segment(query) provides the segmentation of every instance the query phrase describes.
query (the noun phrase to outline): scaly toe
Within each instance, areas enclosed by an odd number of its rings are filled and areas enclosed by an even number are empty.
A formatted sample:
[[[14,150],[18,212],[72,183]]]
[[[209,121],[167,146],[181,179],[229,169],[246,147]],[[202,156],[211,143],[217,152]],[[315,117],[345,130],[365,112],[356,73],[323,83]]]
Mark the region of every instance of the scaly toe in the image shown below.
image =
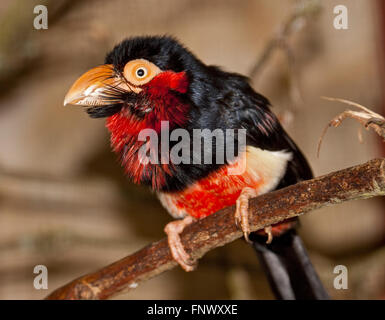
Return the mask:
[[[186,225],[190,224],[195,220],[188,218],[183,219],[185,220],[178,221],[174,221],[167,224],[164,230],[168,237],[168,242],[171,253],[174,260],[186,271],[192,271],[197,267],[197,263],[185,250],[182,243],[180,238],[180,234],[183,230]]]
[[[250,238],[249,240],[249,235],[251,231],[249,223],[249,214],[248,210],[249,204],[249,198],[254,197],[256,196],[256,192],[254,189],[248,188],[244,188],[241,193],[236,202],[236,211],[234,216],[236,225],[241,229],[244,235],[245,240],[249,243],[251,243]]]

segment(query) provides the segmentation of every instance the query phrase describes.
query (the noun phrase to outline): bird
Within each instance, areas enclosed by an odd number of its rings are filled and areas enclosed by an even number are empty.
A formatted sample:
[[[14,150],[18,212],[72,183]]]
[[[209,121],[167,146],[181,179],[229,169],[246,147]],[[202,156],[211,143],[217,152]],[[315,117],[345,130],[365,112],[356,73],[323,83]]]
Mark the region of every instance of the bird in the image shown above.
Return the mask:
[[[295,143],[288,135],[271,109],[270,101],[252,88],[248,78],[236,72],[228,72],[217,66],[205,64],[175,37],[167,35],[151,35],[126,38],[107,53],[104,63],[87,71],[76,80],[65,96],[64,105],[82,106],[91,118],[106,118],[106,126],[109,132],[112,150],[116,153],[127,177],[136,184],[147,186],[154,191],[163,205],[175,220],[167,224],[164,228],[172,256],[185,271],[193,271],[197,264],[185,250],[179,236],[186,226],[231,205],[236,205],[234,217],[236,223],[256,252],[265,271],[273,292],[278,299],[325,299],[329,298],[309,258],[303,243],[297,233],[298,219],[290,219],[256,232],[250,232],[248,221],[248,202],[250,198],[294,184],[313,177],[312,171],[306,159]],[[169,135],[164,138],[152,139],[150,133],[161,136],[167,128]],[[197,139],[192,138],[198,129],[201,134]],[[206,141],[206,135],[211,133],[214,139]],[[177,139],[186,135],[191,139]],[[163,141],[169,149],[161,146]]]

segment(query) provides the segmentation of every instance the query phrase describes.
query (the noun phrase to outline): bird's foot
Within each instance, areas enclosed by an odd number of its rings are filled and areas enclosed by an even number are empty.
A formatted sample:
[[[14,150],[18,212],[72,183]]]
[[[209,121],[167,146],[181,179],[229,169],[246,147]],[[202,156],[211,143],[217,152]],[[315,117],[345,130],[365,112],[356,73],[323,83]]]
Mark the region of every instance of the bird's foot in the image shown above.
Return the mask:
[[[164,230],[168,237],[168,242],[171,252],[173,258],[186,272],[193,271],[196,267],[197,261],[192,258],[185,250],[183,246],[179,235],[183,232],[184,228],[194,222],[196,220],[190,216],[186,216],[183,220],[179,220],[173,221],[169,223],[165,226]]]
[[[257,196],[257,190],[247,187],[242,189],[241,193],[236,202],[235,222],[243,232],[245,240],[250,243],[249,235],[251,231],[250,229],[249,220],[248,216],[249,216],[248,208],[249,204],[249,199]],[[264,228],[264,230],[268,237],[266,243],[269,244],[273,241],[273,233],[272,228],[273,227],[269,226]]]
[[[236,202],[235,221],[236,225],[241,229],[244,235],[245,240],[250,243],[251,243],[249,237],[250,231],[251,233],[249,222],[249,214],[248,210],[249,204],[249,199],[254,197],[258,195],[257,194],[256,190],[248,187],[247,187],[243,189],[242,189],[241,193],[238,198]]]

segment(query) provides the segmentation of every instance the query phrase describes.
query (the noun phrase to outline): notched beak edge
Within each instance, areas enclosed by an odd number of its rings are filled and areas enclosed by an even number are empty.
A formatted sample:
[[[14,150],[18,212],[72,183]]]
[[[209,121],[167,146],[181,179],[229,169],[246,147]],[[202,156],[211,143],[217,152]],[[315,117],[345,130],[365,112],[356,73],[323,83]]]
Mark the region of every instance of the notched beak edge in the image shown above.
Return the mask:
[[[69,105],[77,105],[89,107],[106,105],[111,104],[108,93],[111,87],[116,86],[117,80],[115,76],[113,66],[109,64],[105,64],[96,67],[88,71],[79,77],[75,82],[67,93],[64,100],[64,106]]]

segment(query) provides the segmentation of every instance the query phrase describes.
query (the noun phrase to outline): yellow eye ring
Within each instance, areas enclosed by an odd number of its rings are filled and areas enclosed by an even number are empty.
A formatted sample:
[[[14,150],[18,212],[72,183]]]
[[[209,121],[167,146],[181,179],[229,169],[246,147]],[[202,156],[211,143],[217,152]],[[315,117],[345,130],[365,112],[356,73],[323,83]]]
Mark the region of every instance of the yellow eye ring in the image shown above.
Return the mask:
[[[123,74],[127,81],[132,84],[136,86],[140,86],[146,84],[151,80],[162,71],[154,64],[144,59],[136,59],[128,62],[124,67]]]

